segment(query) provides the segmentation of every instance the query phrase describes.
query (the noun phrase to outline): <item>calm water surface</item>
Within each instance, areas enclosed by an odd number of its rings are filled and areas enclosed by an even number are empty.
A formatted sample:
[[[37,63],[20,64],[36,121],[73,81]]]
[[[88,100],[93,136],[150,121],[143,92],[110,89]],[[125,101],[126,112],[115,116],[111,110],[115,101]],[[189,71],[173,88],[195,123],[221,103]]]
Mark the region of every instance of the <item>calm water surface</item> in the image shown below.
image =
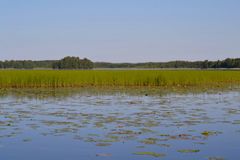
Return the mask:
[[[40,98],[35,97],[7,95],[0,97],[0,160],[74,160],[99,160],[103,159],[116,160],[150,160],[155,159],[178,160],[237,160],[240,156],[240,92],[236,91],[229,91],[225,92],[190,94],[169,94],[161,96],[157,96],[133,95],[125,93],[93,94],[88,93],[57,97]]]

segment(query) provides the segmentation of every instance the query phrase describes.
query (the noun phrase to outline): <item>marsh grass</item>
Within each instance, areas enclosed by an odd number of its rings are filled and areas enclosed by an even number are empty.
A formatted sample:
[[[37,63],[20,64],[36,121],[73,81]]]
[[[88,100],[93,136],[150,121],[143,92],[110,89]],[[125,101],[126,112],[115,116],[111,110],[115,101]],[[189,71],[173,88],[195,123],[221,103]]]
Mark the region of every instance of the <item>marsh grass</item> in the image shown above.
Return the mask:
[[[208,88],[214,88],[239,86],[240,82],[240,71],[216,71],[194,70],[136,70],[69,70],[4,70],[0,70],[0,88],[53,88],[94,87],[106,87],[110,88],[119,87],[142,87],[146,87],[183,88],[197,87]]]

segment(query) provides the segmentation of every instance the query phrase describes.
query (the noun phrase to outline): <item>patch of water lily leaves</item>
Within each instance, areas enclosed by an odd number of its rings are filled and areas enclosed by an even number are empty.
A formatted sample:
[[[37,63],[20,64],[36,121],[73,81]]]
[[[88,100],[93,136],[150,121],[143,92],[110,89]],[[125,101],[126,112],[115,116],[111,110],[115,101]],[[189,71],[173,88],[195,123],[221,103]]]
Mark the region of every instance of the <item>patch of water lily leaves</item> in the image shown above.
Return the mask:
[[[208,160],[226,160],[222,157],[208,157]]]
[[[36,132],[41,132],[41,135],[46,136],[50,135],[57,136],[61,136],[72,135],[73,139],[93,144],[93,146],[102,147],[110,147],[115,143],[130,141],[137,142],[135,147],[139,149],[150,149],[147,147],[165,147],[165,149],[171,147],[176,143],[181,143],[181,141],[186,141],[192,144],[204,144],[208,143],[208,139],[223,133],[219,131],[209,130],[202,130],[196,129],[198,125],[204,125],[220,123],[221,117],[211,117],[205,107],[201,108],[202,102],[196,108],[189,106],[183,102],[177,105],[171,105],[171,102],[165,99],[161,101],[154,99],[145,102],[144,100],[125,100],[118,96],[120,102],[113,102],[113,106],[107,106],[110,104],[109,99],[98,99],[94,101],[94,97],[84,97],[86,100],[80,97],[70,99],[68,103],[51,101],[43,102],[37,105],[33,104],[26,105],[24,101],[24,107],[17,107],[10,109],[5,107],[0,112],[0,131],[6,131],[6,134],[1,134],[0,138],[8,136],[19,134],[19,132],[13,132],[18,126],[24,126],[34,130]],[[138,155],[156,157],[162,157],[167,156],[163,153],[159,153],[147,151],[145,152],[137,152],[133,154]],[[197,149],[181,149],[177,152],[184,153],[196,153],[201,151]],[[240,124],[239,120],[233,120],[225,118],[224,121],[228,121],[229,124]],[[237,109],[228,110],[229,114],[234,114],[239,113]],[[96,154],[96,156],[106,157],[112,155],[103,153],[101,154]],[[32,138],[25,138],[22,142],[30,142]],[[208,160],[215,160],[212,156]],[[176,101],[178,101],[178,97],[175,97]],[[179,129],[185,127],[188,129]],[[185,102],[190,104],[193,102]],[[82,99],[80,101],[76,98]],[[87,106],[85,104],[91,104]]]
[[[31,142],[32,140],[32,138],[25,138],[24,137],[23,142]]]
[[[96,146],[104,147],[109,146],[111,146],[111,143],[97,143]]]
[[[159,139],[155,138],[147,138],[145,139],[140,141],[141,143],[148,144],[156,144]]]
[[[198,149],[181,149],[179,150],[178,151],[178,152],[183,153],[196,153],[201,151]]]
[[[108,157],[112,156],[112,154],[106,153],[99,153],[95,155],[98,157]]]
[[[137,155],[146,156],[159,157],[164,157],[167,155],[163,153],[149,152],[136,152],[133,154]]]
[[[218,131],[205,131],[201,133],[203,135],[209,137],[207,136],[219,135],[217,134],[222,134],[222,132]]]
[[[240,120],[234,120],[232,124],[235,124],[240,125]]]

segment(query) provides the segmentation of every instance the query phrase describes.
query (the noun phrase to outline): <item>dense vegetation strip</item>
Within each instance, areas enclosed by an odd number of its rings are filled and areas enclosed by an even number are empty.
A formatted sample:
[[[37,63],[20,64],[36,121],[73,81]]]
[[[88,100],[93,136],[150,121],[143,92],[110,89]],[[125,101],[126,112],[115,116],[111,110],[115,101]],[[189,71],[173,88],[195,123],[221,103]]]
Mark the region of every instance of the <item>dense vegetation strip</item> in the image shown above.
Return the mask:
[[[135,63],[115,63],[99,62],[95,62],[95,63],[88,59],[87,58],[81,59],[78,57],[69,57],[69,56],[60,60],[56,60],[36,61],[26,60],[18,61],[20,60],[14,61],[15,60],[5,61],[0,61],[0,69],[6,69],[10,68],[21,69],[45,68],[62,69],[82,69],[103,68],[240,68],[240,58],[232,59],[228,58],[224,60],[220,61],[207,61],[209,60],[201,61],[193,61],[195,62],[187,61],[179,61],[161,62],[157,62]]]
[[[67,56],[60,60],[54,60],[38,61],[24,60],[18,61],[20,60],[14,61],[15,60],[7,61],[0,61],[0,69],[10,69],[8,68],[15,69],[28,69],[41,68],[50,69],[48,68],[59,69],[92,69],[94,64],[91,60],[87,59],[88,58],[81,59],[78,57],[73,57]]]
[[[73,87],[90,87],[88,86],[97,87],[164,87],[168,88],[173,87],[221,87],[236,86],[240,85],[240,71],[217,71],[195,70],[180,70],[176,71],[158,70],[119,70],[115,71],[111,70],[0,70],[0,88],[50,88]]]
[[[113,63],[99,62],[95,62],[94,64],[94,68],[205,68],[203,69],[210,68],[240,68],[240,58],[233,59],[227,58],[227,59],[220,61],[221,60],[215,61],[207,61],[209,60],[201,61],[179,61],[161,62],[154,62],[136,63]]]

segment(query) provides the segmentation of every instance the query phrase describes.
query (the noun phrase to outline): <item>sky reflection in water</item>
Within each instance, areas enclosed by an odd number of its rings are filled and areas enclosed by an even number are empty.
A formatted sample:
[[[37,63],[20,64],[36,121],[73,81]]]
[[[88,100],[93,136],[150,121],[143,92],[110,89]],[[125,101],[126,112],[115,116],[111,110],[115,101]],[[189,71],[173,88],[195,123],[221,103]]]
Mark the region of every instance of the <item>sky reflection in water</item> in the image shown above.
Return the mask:
[[[169,94],[162,96],[155,96],[131,95],[124,93],[105,94],[101,95],[85,93],[53,98],[29,98],[26,96],[12,96],[11,94],[0,98],[0,159],[9,160],[17,160],[21,159],[28,160],[49,160],[56,159],[60,160],[91,159],[112,159],[116,160],[129,159],[133,160],[162,159],[193,160],[191,159],[208,160],[235,159],[240,156],[239,150],[240,146],[240,93],[235,91],[212,94]]]

